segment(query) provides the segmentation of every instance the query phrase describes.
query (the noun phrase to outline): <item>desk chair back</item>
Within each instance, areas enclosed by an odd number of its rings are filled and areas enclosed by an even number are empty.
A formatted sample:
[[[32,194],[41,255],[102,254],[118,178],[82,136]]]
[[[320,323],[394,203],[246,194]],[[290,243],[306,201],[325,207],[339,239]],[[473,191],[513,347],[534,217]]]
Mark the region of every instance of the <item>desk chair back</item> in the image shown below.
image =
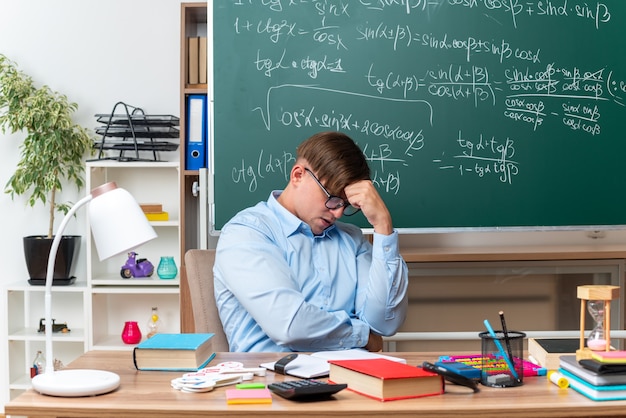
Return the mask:
[[[213,349],[217,352],[225,352],[229,351],[229,345],[220,319],[214,294],[214,284],[213,267],[215,259],[215,250],[190,249],[185,254],[186,272],[196,333],[214,333]]]

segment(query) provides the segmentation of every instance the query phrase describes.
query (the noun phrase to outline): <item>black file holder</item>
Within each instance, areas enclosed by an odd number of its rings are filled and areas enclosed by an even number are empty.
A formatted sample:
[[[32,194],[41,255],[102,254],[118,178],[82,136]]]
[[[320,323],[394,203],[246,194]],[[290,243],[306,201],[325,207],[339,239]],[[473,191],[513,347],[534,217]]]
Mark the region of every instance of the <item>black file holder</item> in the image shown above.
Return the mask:
[[[95,129],[96,133],[102,136],[101,140],[94,143],[94,147],[98,150],[97,158],[90,160],[145,161],[160,161],[157,153],[161,151],[177,151],[179,143],[165,141],[164,139],[180,138],[178,117],[170,115],[148,115],[140,108],[119,101],[113,108],[110,114],[96,114],[97,122],[104,124]],[[139,151],[147,151],[152,153],[152,158],[141,158]],[[117,152],[116,156],[106,155],[107,150]],[[123,109],[123,113],[117,110],[119,106]],[[132,152],[132,155],[128,156],[126,152]]]

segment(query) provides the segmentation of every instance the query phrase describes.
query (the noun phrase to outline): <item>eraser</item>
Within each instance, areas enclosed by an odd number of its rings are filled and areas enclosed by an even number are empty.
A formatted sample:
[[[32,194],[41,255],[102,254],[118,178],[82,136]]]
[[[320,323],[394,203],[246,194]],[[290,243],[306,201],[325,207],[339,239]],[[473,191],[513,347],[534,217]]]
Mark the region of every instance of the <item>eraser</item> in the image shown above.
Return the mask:
[[[495,374],[497,375],[492,375],[488,376],[487,380],[489,384],[496,385],[503,385],[509,383],[513,380],[511,376],[507,374]]]

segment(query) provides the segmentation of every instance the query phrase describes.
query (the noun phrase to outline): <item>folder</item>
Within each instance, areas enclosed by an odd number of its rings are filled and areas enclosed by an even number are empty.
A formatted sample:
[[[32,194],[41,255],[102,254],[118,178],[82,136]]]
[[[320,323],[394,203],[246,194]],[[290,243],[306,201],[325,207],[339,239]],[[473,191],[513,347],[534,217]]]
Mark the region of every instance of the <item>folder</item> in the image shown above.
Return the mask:
[[[198,66],[199,70],[198,71],[198,80],[200,84],[206,84],[207,82],[207,52],[207,37],[199,37],[199,45]]]
[[[207,157],[207,140],[208,136],[207,129],[207,95],[189,95],[187,99],[187,116],[186,139],[186,161],[185,168],[188,170],[195,170],[206,167]]]
[[[199,83],[199,37],[188,37],[188,73],[187,80],[189,85],[194,85]]]

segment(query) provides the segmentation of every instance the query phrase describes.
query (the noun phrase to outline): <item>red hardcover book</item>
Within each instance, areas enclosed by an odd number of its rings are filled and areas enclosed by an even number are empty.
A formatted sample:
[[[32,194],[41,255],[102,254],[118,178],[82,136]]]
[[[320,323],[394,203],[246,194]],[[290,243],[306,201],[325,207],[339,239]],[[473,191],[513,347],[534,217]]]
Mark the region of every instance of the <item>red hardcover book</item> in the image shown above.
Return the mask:
[[[444,384],[442,376],[429,372],[417,367],[384,359],[365,359],[363,360],[329,360],[330,368],[329,381],[336,383],[348,383],[348,389],[366,396],[382,401],[386,401],[436,395],[444,393]]]

